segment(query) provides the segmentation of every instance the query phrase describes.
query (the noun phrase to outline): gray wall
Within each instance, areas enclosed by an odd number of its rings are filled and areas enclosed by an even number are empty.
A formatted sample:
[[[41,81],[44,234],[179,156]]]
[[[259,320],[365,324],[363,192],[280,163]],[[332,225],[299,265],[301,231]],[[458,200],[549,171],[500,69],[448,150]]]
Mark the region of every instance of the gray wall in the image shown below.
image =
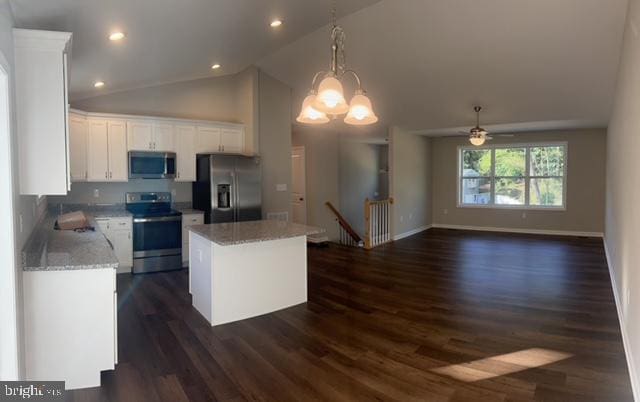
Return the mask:
[[[563,141],[568,141],[567,184],[567,207],[565,211],[542,211],[538,210],[457,208],[457,152],[458,146],[469,144],[465,137],[455,137],[437,138],[432,140],[433,182],[433,223],[454,225],[562,231],[594,232],[601,233],[604,229],[605,156],[606,140],[606,132],[598,129],[550,132],[524,133],[511,137],[494,136],[490,144],[497,144]],[[527,215],[523,219],[523,211]]]
[[[607,136],[606,199],[606,218],[605,241],[614,281],[614,288],[620,313],[620,318],[636,398],[640,397],[640,319],[640,240],[640,194],[638,183],[638,177],[640,170],[640,112],[640,81],[637,74],[640,69],[640,41],[636,27],[640,26],[640,0],[630,0],[623,51],[620,67],[614,109]]]
[[[379,172],[380,166],[380,145],[346,141],[342,140],[339,147],[339,176],[340,212],[359,235],[364,237],[365,231],[364,203],[367,198],[371,200],[378,199],[380,190]]]
[[[21,196],[19,192],[19,177],[18,144],[15,113],[15,97],[13,91],[14,86],[13,45],[12,29],[14,22],[11,17],[10,9],[6,0],[0,0],[0,51],[9,65],[10,85],[10,108],[13,112],[11,119],[11,130],[10,134],[12,145],[11,153],[13,157],[11,161],[12,167],[11,177],[13,178],[13,222],[0,222],[3,227],[12,226],[14,230],[14,256],[16,264],[14,273],[15,285],[15,318],[13,313],[8,317],[2,316],[2,326],[15,321],[17,332],[17,348],[18,368],[1,366],[3,380],[16,379],[24,374],[24,345],[22,340],[23,324],[22,279],[21,250],[33,229],[46,204],[46,198],[39,205],[37,196]],[[17,353],[13,344],[16,339],[0,339],[3,346],[1,352],[9,354]],[[2,312],[10,310],[5,304]],[[0,208],[8,208],[8,205],[0,205]],[[20,230],[20,221],[22,221],[22,230]],[[10,239],[1,239],[6,243]],[[5,170],[2,174],[9,174]],[[3,258],[4,263],[8,260]]]
[[[432,220],[431,213],[431,180],[432,176],[431,161],[431,141],[427,138],[409,133],[397,127],[391,127],[390,132],[390,193],[394,200],[393,209],[393,235],[398,236],[422,229],[431,224]]]
[[[291,169],[291,89],[281,82],[264,73],[259,72],[259,146],[262,163],[263,211],[265,219],[268,213],[288,212],[291,216],[291,194],[290,190],[292,178]],[[287,187],[285,191],[277,191],[277,184],[283,184]]]
[[[305,146],[306,170],[307,217],[307,224],[324,228],[328,237],[332,241],[339,241],[338,227],[334,217],[325,204],[327,201],[332,203],[336,208],[340,209],[339,188],[339,134],[317,130],[295,128],[292,137],[293,146]]]

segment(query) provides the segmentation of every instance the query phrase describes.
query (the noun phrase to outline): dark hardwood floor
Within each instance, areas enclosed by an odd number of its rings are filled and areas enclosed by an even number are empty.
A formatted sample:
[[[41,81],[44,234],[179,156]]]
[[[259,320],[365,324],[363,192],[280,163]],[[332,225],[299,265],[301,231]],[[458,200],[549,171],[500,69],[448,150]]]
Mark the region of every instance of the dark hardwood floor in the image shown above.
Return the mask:
[[[298,401],[316,400],[335,401],[395,400],[400,401],[632,401],[632,394],[612,291],[601,239],[591,239],[471,232],[434,229],[371,251],[334,245],[309,249],[309,302],[283,311],[213,328],[191,307],[186,271],[138,276],[119,275],[119,363],[115,371],[102,373],[102,387],[68,393],[69,401],[242,401],[247,400]]]

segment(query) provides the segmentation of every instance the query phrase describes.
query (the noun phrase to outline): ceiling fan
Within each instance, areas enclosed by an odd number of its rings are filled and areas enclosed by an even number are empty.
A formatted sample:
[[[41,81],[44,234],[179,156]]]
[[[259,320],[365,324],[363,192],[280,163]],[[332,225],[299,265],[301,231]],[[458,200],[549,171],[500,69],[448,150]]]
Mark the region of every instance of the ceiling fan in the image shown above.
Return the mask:
[[[476,126],[471,129],[468,134],[469,138],[470,143],[476,146],[480,146],[484,144],[486,140],[491,140],[492,138],[487,130],[480,127],[480,112],[483,108],[480,106],[475,106],[474,109],[477,115],[477,122]],[[465,131],[464,134],[467,134]]]

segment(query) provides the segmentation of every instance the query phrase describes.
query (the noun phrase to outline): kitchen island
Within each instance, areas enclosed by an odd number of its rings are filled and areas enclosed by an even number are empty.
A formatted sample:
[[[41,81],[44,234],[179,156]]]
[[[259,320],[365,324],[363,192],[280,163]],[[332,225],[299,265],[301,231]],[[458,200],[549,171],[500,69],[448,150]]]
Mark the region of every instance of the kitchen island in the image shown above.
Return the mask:
[[[207,320],[212,326],[253,317],[296,305],[307,301],[307,260],[306,239],[308,235],[323,233],[324,229],[282,221],[263,220],[255,221],[189,226],[189,251],[190,255],[189,286],[193,305]]]

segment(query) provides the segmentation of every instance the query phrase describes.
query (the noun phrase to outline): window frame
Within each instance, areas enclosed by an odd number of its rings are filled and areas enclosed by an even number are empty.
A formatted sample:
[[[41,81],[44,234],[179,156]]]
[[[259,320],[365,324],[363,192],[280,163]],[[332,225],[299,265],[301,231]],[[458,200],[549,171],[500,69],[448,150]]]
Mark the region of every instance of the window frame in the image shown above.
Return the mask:
[[[569,158],[567,141],[555,141],[551,142],[511,143],[485,145],[481,146],[461,145],[457,147],[457,208],[495,209],[518,210],[561,211],[566,211],[567,207],[567,192],[568,162]],[[495,204],[495,198],[496,175],[495,172],[495,149],[509,149],[511,148],[525,148],[525,175],[523,176],[525,188],[524,201],[524,205]],[[490,204],[467,204],[463,203],[461,198],[463,193],[463,179],[462,170],[463,152],[467,150],[489,150],[491,153],[491,176],[480,176],[477,178],[487,178],[491,181]],[[535,148],[538,147],[563,147],[564,153],[564,167],[562,176],[532,176],[530,162],[530,148]],[[530,205],[530,184],[532,179],[541,178],[561,178],[563,179],[562,205],[558,206],[552,206]],[[497,178],[510,178],[505,176],[500,176]]]

